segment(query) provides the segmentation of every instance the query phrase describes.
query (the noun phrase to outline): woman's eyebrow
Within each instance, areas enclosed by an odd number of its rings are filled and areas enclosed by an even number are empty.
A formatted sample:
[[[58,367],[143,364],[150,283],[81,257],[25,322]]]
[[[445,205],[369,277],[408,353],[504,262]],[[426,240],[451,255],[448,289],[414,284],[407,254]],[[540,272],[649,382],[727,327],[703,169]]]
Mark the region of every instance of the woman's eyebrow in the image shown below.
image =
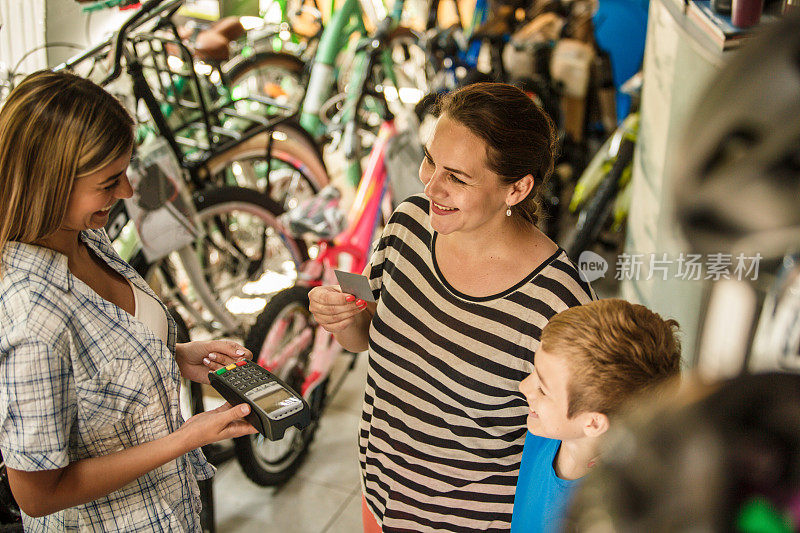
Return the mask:
[[[120,177],[125,173],[127,169],[126,169],[119,172],[108,177],[99,184],[99,185],[103,185],[108,184]]]
[[[455,174],[459,174],[471,179],[472,179],[471,175],[463,171],[454,168],[448,167],[444,167],[444,169]],[[423,150],[425,155],[430,161],[434,161],[427,148],[427,147],[423,146]]]

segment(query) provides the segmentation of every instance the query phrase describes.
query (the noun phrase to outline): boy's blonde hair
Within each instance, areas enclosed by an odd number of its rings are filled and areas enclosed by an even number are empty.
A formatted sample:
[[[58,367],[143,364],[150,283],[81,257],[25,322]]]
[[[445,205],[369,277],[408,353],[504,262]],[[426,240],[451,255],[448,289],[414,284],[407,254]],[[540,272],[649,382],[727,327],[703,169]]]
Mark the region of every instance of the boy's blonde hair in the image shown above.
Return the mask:
[[[116,99],[93,82],[65,72],[39,71],[26,77],[11,93],[0,111],[0,229],[0,256],[8,240],[33,243],[54,233],[63,223],[74,180],[100,170],[129,151],[134,145],[133,119]]]
[[[674,319],[665,320],[645,307],[619,299],[604,299],[568,309],[554,316],[544,328],[541,338],[542,348],[549,353],[567,358],[571,373],[568,388],[569,399],[568,418],[583,412],[615,413],[630,396],[680,374],[680,344],[675,335],[678,325]]]

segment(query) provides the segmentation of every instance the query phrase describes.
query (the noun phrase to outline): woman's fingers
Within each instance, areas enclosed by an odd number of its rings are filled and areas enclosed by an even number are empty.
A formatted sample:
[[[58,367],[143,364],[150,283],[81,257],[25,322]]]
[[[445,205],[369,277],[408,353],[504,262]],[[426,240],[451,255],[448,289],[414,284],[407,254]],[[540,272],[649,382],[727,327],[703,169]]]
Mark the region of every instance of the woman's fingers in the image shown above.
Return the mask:
[[[259,432],[254,426],[245,421],[233,421],[226,426],[223,431],[225,438],[235,438]]]
[[[252,359],[252,353],[238,342],[226,340],[208,341],[203,347],[209,352],[203,359],[203,364],[211,370],[215,370],[221,367],[238,361],[243,358]]]
[[[362,311],[362,309],[355,308],[357,309],[347,309],[343,311],[335,313],[327,314],[321,314],[318,316],[315,314],[318,323],[323,324],[330,324],[340,322],[349,319],[353,317]]]
[[[210,351],[209,355],[214,354],[218,356],[221,359],[228,361],[238,360],[243,358],[252,359],[252,353],[246,348],[237,342],[226,340],[216,340],[208,342],[206,347]]]
[[[325,330],[331,333],[336,333],[344,330],[348,328],[353,322],[352,316],[350,318],[341,321],[324,324],[320,324]]]
[[[242,418],[251,412],[249,404],[243,403],[227,410],[221,412],[221,422],[223,425],[220,434],[226,438],[232,438],[258,432],[254,427]]]
[[[328,323],[339,322],[357,314],[366,308],[366,302],[355,298],[355,296],[343,293],[335,286],[315,287],[309,294],[310,303],[309,307],[317,320],[320,324]]]

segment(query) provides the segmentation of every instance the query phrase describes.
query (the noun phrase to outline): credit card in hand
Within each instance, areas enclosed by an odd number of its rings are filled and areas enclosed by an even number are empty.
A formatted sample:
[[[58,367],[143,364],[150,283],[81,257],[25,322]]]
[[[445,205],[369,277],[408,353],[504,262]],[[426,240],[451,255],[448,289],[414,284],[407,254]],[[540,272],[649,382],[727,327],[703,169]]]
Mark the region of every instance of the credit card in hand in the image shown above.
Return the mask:
[[[369,282],[367,277],[361,274],[357,274],[339,270],[334,270],[342,292],[356,296],[356,298],[369,302],[375,302]]]

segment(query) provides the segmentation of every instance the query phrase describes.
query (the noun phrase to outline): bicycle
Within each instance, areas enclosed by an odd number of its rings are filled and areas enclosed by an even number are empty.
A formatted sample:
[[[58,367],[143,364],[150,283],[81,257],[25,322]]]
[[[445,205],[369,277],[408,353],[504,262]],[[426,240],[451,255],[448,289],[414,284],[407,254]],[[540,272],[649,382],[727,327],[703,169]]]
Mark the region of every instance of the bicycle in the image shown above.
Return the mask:
[[[257,319],[245,342],[259,364],[278,375],[304,396],[312,410],[312,423],[304,430],[290,429],[284,438],[274,442],[268,441],[259,435],[240,438],[235,441],[237,458],[249,479],[260,485],[278,485],[289,479],[296,471],[308,450],[326,405],[348,375],[346,371],[335,385],[330,382],[332,366],[343,351],[331,334],[315,324],[309,309],[308,293],[312,287],[336,282],[332,271],[337,268],[360,273],[368,262],[373,237],[381,220],[382,209],[388,201],[390,186],[388,180],[386,162],[387,149],[398,133],[394,117],[382,95],[371,88],[372,74],[379,66],[382,48],[388,41],[392,21],[385,21],[370,41],[359,46],[359,54],[363,55],[360,68],[356,73],[358,84],[353,91],[357,106],[368,94],[380,101],[382,122],[375,144],[370,153],[343,231],[339,232],[332,228],[296,228],[296,234],[314,232],[317,255],[305,263],[294,286],[278,292],[268,303]],[[357,133],[351,121],[346,128],[346,143],[354,144]],[[353,368],[358,354],[353,354],[348,370]]]
[[[235,91],[248,86],[241,94],[266,94],[262,89],[264,84],[256,81],[262,72],[275,66],[278,71],[288,63],[295,62],[294,70],[298,80],[308,80],[301,106],[300,123],[311,136],[324,144],[331,143],[330,150],[335,150],[344,137],[343,127],[350,122],[349,113],[362,113],[357,127],[363,132],[376,132],[379,121],[372,113],[376,107],[369,98],[365,106],[357,110],[346,103],[347,87],[353,71],[359,69],[354,58],[361,55],[353,51],[353,58],[336,68],[344,50],[355,50],[350,43],[355,35],[367,36],[365,13],[368,9],[358,0],[346,0],[335,11],[319,36],[314,38],[317,42],[313,59],[302,66],[294,59],[289,59],[289,54],[276,54],[272,49],[239,61],[236,68],[226,72]],[[427,71],[424,53],[419,48],[417,41],[419,36],[408,28],[395,24],[388,46],[383,47],[384,58],[381,69],[374,74],[380,78],[378,86],[394,100],[411,103],[419,99],[426,90],[428,74],[421,76],[417,73]],[[351,165],[346,172],[347,182],[355,188],[362,174],[360,166],[348,155]],[[395,3],[391,20],[399,20],[403,3]]]
[[[311,137],[297,123],[291,104],[272,98],[250,97],[230,85],[220,61],[207,56],[208,50],[192,49],[182,40],[183,32],[171,20],[178,6],[163,15],[154,25],[154,31],[161,32],[158,39],[149,43],[137,42],[136,47],[146,48],[140,54],[141,63],[149,62],[150,79],[156,100],[162,102],[163,115],[171,125],[176,121],[175,115],[182,117],[178,125],[185,129],[191,121],[186,112],[187,103],[194,106],[190,113],[203,103],[197,99],[196,90],[198,81],[217,109],[210,109],[212,118],[217,111],[224,113],[234,110],[238,116],[222,116],[214,123],[199,124],[200,128],[183,132],[182,147],[183,154],[192,164],[197,157],[193,152],[214,149],[222,152],[223,147],[202,134],[200,139],[192,139],[190,134],[207,133],[210,127],[222,126],[226,141],[237,140],[232,129],[244,133],[255,124],[266,125],[269,121],[262,115],[273,116],[277,114],[290,115],[250,137],[241,139],[235,148],[239,160],[233,161],[227,155],[224,159],[233,169],[228,169],[221,184],[238,185],[265,190],[278,202],[290,209],[293,205],[292,196],[287,194],[287,188],[298,187],[301,196],[315,193],[329,182],[329,176],[320,151]],[[109,47],[108,41],[65,63],[68,67],[90,58],[95,58],[85,70],[86,76],[107,74],[99,58]],[[212,157],[209,161],[210,176],[219,175],[219,158]],[[103,8],[127,2],[127,0],[106,0],[89,8]],[[129,99],[130,88],[122,87],[121,99]],[[158,76],[166,78],[166,83],[162,83]],[[198,117],[205,120],[207,114]]]
[[[630,195],[629,188],[632,172],[632,164],[638,129],[639,117],[637,112],[628,117],[590,162],[579,180],[568,209],[573,213],[578,215],[574,233],[565,249],[572,262],[577,262],[581,253],[591,248],[596,242],[600,242],[600,235],[604,228],[616,233],[622,231],[630,205]]]
[[[259,297],[263,305],[269,289],[249,296],[242,291],[270,272],[284,273],[291,279],[308,255],[304,243],[293,240],[276,219],[285,209],[273,199],[255,190],[238,186],[237,174],[242,175],[241,155],[252,139],[272,137],[272,130],[290,115],[269,118],[244,116],[237,113],[231,101],[209,102],[200,79],[188,66],[193,65],[189,52],[179,40],[157,33],[158,29],[170,26],[171,17],[181,4],[181,0],[149,0],[121,26],[112,39],[59,67],[71,70],[88,61],[94,71],[97,57],[112,51],[111,72],[100,82],[106,86],[120,77],[124,69],[131,81],[134,110],[142,101],[152,121],[151,138],[160,138],[177,166],[166,189],[185,179],[191,188],[196,215],[188,213],[187,217],[198,229],[199,238],[187,246],[180,246],[150,258],[133,228],[123,231],[130,219],[125,204],[118,204],[110,216],[110,236],[117,239],[131,264],[146,275],[148,281],[157,285],[166,301],[181,309],[194,320],[193,326],[200,326],[216,334],[244,336],[257,309],[244,313],[231,313],[230,300],[237,296]],[[251,126],[241,132],[223,128],[220,116],[250,121]],[[169,48],[178,52],[179,61],[170,61]],[[143,25],[152,23],[155,33],[142,31]],[[183,81],[182,92],[174,89],[175,81]],[[161,199],[149,207],[160,207],[167,204]]]
[[[571,260],[577,264],[580,254],[589,249],[597,242],[602,242],[601,233],[607,229],[616,234],[623,230],[630,206],[632,166],[639,125],[638,96],[641,90],[641,76],[636,76],[623,85],[623,90],[633,97],[633,110],[603,145],[587,166],[576,184],[569,206],[570,212],[578,216],[576,225],[565,249]]]

